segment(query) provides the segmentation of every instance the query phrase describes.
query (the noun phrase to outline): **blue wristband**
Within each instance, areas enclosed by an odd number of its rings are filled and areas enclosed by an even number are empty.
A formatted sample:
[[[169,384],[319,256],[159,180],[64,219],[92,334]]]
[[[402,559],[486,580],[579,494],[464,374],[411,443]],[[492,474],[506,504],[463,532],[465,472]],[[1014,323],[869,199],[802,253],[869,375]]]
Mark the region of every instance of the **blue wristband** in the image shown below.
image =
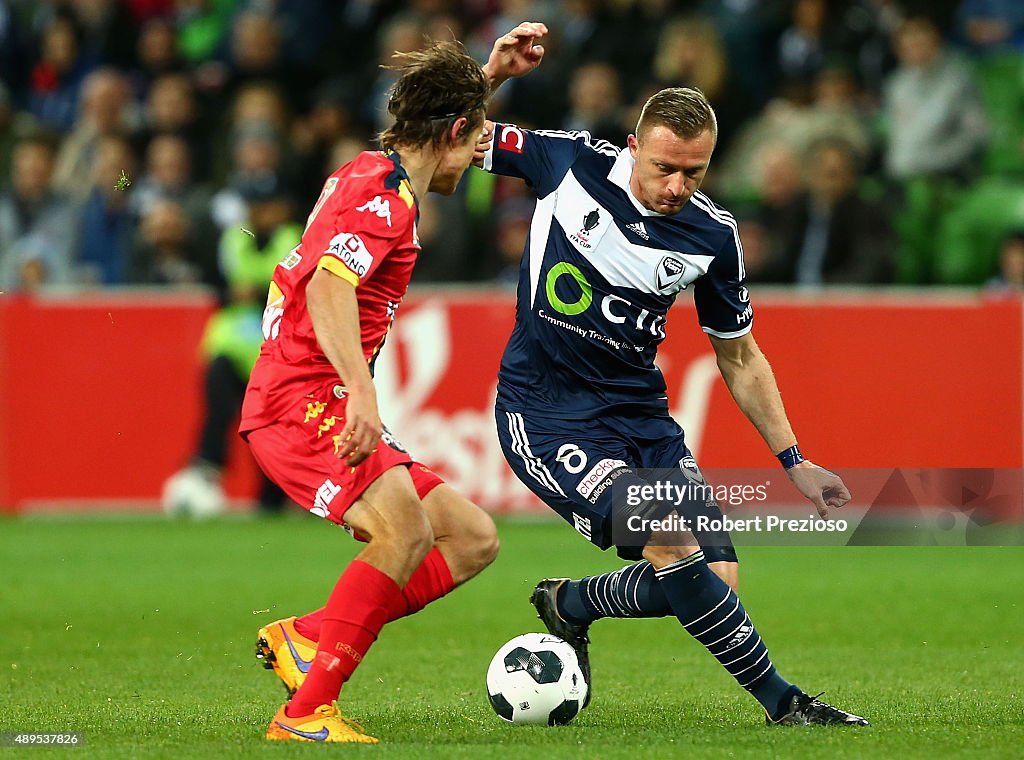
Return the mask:
[[[794,445],[786,449],[776,455],[779,461],[786,470],[790,469],[806,460],[801,453],[798,445]]]

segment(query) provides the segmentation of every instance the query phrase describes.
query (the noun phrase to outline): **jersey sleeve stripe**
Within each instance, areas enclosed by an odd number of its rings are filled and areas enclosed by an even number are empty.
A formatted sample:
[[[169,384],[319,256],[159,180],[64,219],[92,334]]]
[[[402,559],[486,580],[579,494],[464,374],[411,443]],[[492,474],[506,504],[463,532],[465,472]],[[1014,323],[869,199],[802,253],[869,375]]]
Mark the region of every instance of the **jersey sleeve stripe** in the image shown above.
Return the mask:
[[[706,333],[722,339],[733,339],[741,337],[751,331],[753,321],[752,318],[745,327],[737,331],[727,332],[717,331],[701,325],[702,330]]]
[[[317,265],[317,269],[325,269],[347,281],[355,287],[359,287],[360,283],[359,277],[334,256],[328,255],[324,255],[320,259]]]
[[[572,140],[583,138],[585,144],[592,149],[603,154],[617,156],[620,149],[605,140],[594,140],[590,133],[585,130],[574,131],[554,130],[532,130],[533,134],[547,137],[551,137]]]
[[[715,207],[708,197],[697,191],[691,198],[695,205],[717,221],[729,227],[733,233],[738,259],[737,264],[739,281],[745,279],[745,267],[743,259],[743,250],[736,221],[729,213]]]

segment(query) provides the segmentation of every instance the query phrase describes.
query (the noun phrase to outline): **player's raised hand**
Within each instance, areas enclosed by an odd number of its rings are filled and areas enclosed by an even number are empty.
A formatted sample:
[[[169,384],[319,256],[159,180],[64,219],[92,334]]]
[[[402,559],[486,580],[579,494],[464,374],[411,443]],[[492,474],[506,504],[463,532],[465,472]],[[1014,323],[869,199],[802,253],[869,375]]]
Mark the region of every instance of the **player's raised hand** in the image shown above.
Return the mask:
[[[483,166],[484,157],[493,139],[494,126],[494,122],[490,120],[485,120],[483,131],[476,145],[473,158],[473,165],[479,167]]]
[[[841,478],[832,472],[820,467],[808,459],[786,470],[790,478],[800,492],[813,503],[821,517],[828,518],[829,508],[840,508],[850,501],[851,495]]]
[[[340,434],[341,446],[337,455],[347,464],[351,466],[357,465],[373,452],[379,444],[383,426],[379,416],[375,392],[372,387],[366,390],[358,390],[350,388],[345,410],[346,416],[345,425]]]
[[[482,69],[492,82],[492,90],[509,78],[526,74],[536,68],[540,63],[544,54],[544,47],[535,42],[548,34],[547,26],[539,22],[523,22],[506,34],[496,40],[487,62]]]

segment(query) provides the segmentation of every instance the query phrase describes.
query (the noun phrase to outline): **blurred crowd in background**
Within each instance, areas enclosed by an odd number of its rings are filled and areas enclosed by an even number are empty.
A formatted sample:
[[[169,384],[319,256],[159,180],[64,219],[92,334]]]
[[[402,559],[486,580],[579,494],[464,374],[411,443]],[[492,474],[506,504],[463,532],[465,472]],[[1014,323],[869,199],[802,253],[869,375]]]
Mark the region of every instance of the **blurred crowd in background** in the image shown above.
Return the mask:
[[[721,135],[704,191],[738,217],[749,278],[753,283],[974,285],[1007,290],[1024,288],[1024,3],[1020,0],[485,0],[0,0],[0,289],[8,292],[44,286],[213,285],[227,303],[262,299],[273,266],[296,242],[326,175],[367,147],[387,123],[386,98],[395,73],[381,68],[395,51],[415,50],[431,39],[459,39],[483,62],[495,38],[523,20],[542,20],[551,31],[541,69],[502,87],[488,114],[530,128],[583,130],[622,147],[647,96],[664,86],[701,87],[717,110]],[[421,255],[414,281],[513,283],[532,207],[524,184],[471,170],[455,196],[421,198]]]

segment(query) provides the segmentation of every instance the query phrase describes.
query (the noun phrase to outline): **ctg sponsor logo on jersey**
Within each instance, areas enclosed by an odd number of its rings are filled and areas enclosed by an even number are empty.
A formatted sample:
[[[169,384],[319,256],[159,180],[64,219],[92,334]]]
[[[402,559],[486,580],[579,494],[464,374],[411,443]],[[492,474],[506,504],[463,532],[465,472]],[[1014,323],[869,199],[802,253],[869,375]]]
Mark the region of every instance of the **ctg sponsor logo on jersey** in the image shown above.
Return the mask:
[[[377,217],[386,219],[389,229],[392,225],[390,203],[389,199],[384,199],[379,194],[361,206],[357,207],[355,211],[374,213]]]
[[[548,301],[553,309],[562,315],[575,316],[587,311],[593,303],[593,288],[582,271],[574,265],[567,262],[559,262],[548,271],[545,282],[545,291]],[[653,314],[647,309],[635,307],[628,299],[609,293],[603,297],[599,306],[602,316],[609,322],[615,324],[630,323],[636,330],[648,333],[657,338],[665,338],[664,326],[665,316]],[[558,295],[558,282],[563,278],[573,281],[579,290],[579,295],[575,301],[565,300]]]
[[[373,256],[367,249],[363,241],[358,235],[342,232],[333,237],[325,253],[336,256],[352,271],[361,278],[366,275],[373,263]]]
[[[626,463],[622,460],[609,458],[604,458],[594,465],[580,481],[576,487],[576,491],[585,498],[589,498],[596,488],[606,479],[609,474],[615,470],[627,467]]]

